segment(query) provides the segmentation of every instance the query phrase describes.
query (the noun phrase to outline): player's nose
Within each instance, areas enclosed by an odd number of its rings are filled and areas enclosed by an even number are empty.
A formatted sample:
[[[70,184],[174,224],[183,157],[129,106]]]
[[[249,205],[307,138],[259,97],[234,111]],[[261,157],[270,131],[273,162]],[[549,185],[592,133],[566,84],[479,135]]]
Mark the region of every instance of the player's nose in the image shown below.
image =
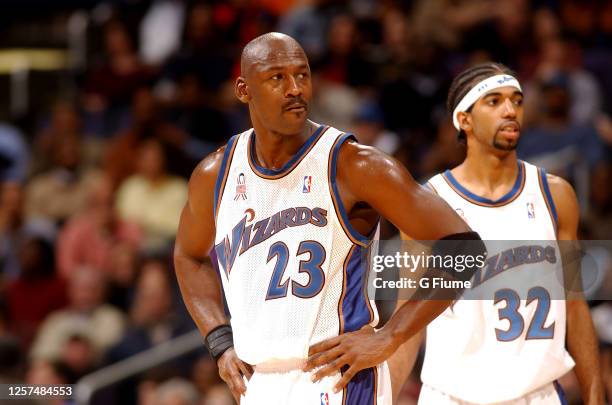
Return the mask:
[[[506,117],[515,117],[516,115],[516,109],[514,105],[510,99],[506,99],[504,102],[503,111],[503,116]]]
[[[287,81],[287,87],[285,92],[286,94],[285,95],[289,97],[296,97],[301,95],[302,94],[302,90],[296,78],[290,75],[288,80]]]

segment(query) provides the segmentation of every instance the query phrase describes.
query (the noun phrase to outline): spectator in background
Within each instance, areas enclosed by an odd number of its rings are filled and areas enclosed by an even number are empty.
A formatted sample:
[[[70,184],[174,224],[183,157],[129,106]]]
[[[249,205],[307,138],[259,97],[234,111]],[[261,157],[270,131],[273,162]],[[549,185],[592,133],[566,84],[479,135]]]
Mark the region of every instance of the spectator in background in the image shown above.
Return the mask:
[[[126,244],[118,244],[113,250],[111,254],[110,274],[109,290],[107,302],[116,307],[122,311],[128,313],[130,305],[133,299],[135,281],[139,264],[140,257],[138,252]]]
[[[60,355],[60,360],[69,370],[74,379],[71,383],[74,383],[84,376],[94,371],[100,359],[100,353],[96,351],[94,344],[89,337],[83,334],[73,334],[63,345]]]
[[[590,193],[590,199],[591,205],[589,210],[586,215],[585,221],[591,234],[591,239],[605,240],[610,238],[610,231],[612,228],[612,166],[610,162],[603,162],[594,168],[591,176]]]
[[[571,120],[570,109],[572,102],[569,86],[569,77],[562,73],[558,73],[538,84],[541,95],[540,104],[535,106],[539,109],[535,123],[529,128],[525,129],[518,148],[519,156],[551,171],[572,179],[573,167],[577,164],[583,164],[591,167],[599,163],[604,157],[603,143],[593,125],[574,124]]]
[[[167,265],[163,261],[152,259],[144,263],[137,281],[135,295],[130,311],[130,325],[123,336],[120,342],[110,349],[107,354],[107,359],[111,362],[116,362],[157,345],[189,331],[192,327],[184,323],[182,319],[178,318],[174,310],[173,295]]]
[[[21,182],[25,180],[29,159],[29,151],[22,134],[16,128],[0,122],[0,183],[5,182]]]
[[[446,123],[442,124],[438,127],[438,131],[435,142],[425,153],[421,161],[420,167],[418,171],[421,177],[428,178],[438,173],[443,172],[447,169],[459,165],[465,158],[466,150],[466,146],[460,144],[457,138],[457,131],[451,124],[450,119]]]
[[[17,183],[6,182],[0,183],[0,272],[0,288],[2,285],[2,281],[17,277],[19,273],[19,262],[17,253],[18,247],[23,237],[24,230],[23,201],[23,193],[21,185]]]
[[[55,236],[55,229],[53,225],[45,221],[38,221],[28,220],[24,215],[24,205],[23,188],[19,183],[4,182],[6,183],[0,183],[0,289],[1,291],[2,281],[8,281],[14,279],[20,275],[20,261],[18,252],[27,239],[33,235],[38,235],[42,236],[48,240],[53,240]]]
[[[132,41],[126,28],[122,23],[116,20],[111,20],[104,29],[104,57],[99,65],[92,70],[85,86],[84,99],[85,110],[93,116],[101,116],[103,120],[102,136],[118,130],[120,123],[124,122],[127,114],[129,101],[137,90],[148,83],[153,77],[152,71],[141,63],[135,50]]]
[[[187,134],[163,119],[159,106],[150,88],[142,87],[135,92],[132,101],[132,125],[125,130],[116,134],[108,146],[104,161],[104,171],[115,186],[119,185],[125,178],[133,174],[136,169],[134,157],[141,142],[150,139],[156,139],[162,141],[173,158],[171,162],[175,167],[179,163],[186,164],[182,154],[182,150],[188,138]]]
[[[541,43],[540,48],[541,58],[535,76],[535,83],[530,83],[525,87],[528,94],[526,108],[533,113],[537,113],[537,106],[543,102],[543,95],[538,91],[540,83],[554,80],[562,75],[567,82],[567,87],[570,97],[569,116],[571,124],[580,125],[592,125],[602,112],[602,102],[598,84],[593,74],[583,68],[582,53],[579,43],[570,37],[560,37],[548,38]]]
[[[354,128],[353,132],[357,135],[359,142],[362,144],[373,146],[392,156],[398,149],[400,142],[398,135],[393,132],[386,130],[384,126],[384,118],[383,113],[379,106],[374,102],[370,101],[365,101],[360,107],[354,121]]]
[[[124,315],[116,309],[109,305],[104,303],[104,297],[106,285],[106,275],[98,269],[83,266],[72,273],[69,280],[69,305],[66,309],[54,312],[49,315],[40,328],[30,353],[32,358],[37,359],[56,360],[61,357],[63,347],[73,336],[81,334],[88,337],[93,344],[97,353],[101,353],[120,339],[124,330]]]
[[[49,124],[36,135],[34,140],[33,149],[34,154],[30,172],[35,175],[49,170],[54,166],[53,156],[66,138],[72,138],[82,146],[82,124],[80,115],[75,105],[67,101],[59,101],[53,106]]]
[[[299,3],[285,14],[280,16],[278,27],[279,32],[284,33],[296,39],[304,49],[310,60],[319,60],[325,51],[326,37],[325,33],[329,22],[329,14],[327,4],[331,2],[327,0],[312,0]]]
[[[12,331],[20,340],[25,349],[29,346],[39,326],[48,314],[64,307],[67,303],[65,282],[55,275],[54,246],[48,241],[40,237],[29,237],[20,248],[19,255],[21,271],[18,278],[8,285],[7,296],[10,323]]]
[[[168,245],[175,235],[178,224],[180,213],[185,203],[187,194],[187,184],[184,179],[172,176],[167,172],[166,165],[167,160],[162,143],[154,139],[150,139],[141,143],[136,155],[137,173],[124,181],[119,188],[117,195],[117,209],[121,219],[138,224],[144,232],[145,236],[144,244],[146,249],[153,250],[163,249]]]
[[[49,170],[34,177],[26,187],[26,215],[31,219],[46,220],[55,224],[61,224],[70,217],[81,212],[84,208],[92,185],[98,181],[99,173],[95,170],[87,170],[82,168],[81,151],[81,142],[79,138],[71,136],[66,136],[57,141],[51,151],[51,158],[53,165]]]
[[[175,87],[178,81],[187,74],[195,72],[198,76],[204,91],[214,95],[220,89],[221,85],[231,77],[232,67],[234,58],[233,49],[215,29],[215,23],[213,19],[213,10],[210,5],[197,1],[189,10],[183,38],[183,46],[175,55],[170,58],[162,69],[162,80],[166,81],[166,86],[170,86],[168,91]]]
[[[333,17],[330,23],[327,40],[328,48],[321,58],[313,63],[314,68],[318,73],[322,80],[329,82],[356,87],[364,86],[372,84],[374,77],[374,73],[369,64],[361,54],[360,49],[357,45],[360,38],[357,30],[355,18],[348,14],[340,14]]]
[[[174,98],[167,101],[168,118],[189,136],[184,149],[195,164],[203,157],[217,149],[230,134],[229,127],[224,114],[220,108],[216,95],[211,94],[204,89],[199,75],[192,72],[183,75],[177,80]]]
[[[76,215],[68,221],[59,234],[57,245],[58,268],[61,275],[69,279],[71,274],[80,267],[89,266],[107,272],[112,279],[113,252],[121,245],[125,244],[128,249],[138,250],[142,239],[142,232],[136,224],[119,219],[114,209],[114,195],[111,181],[102,177],[99,182],[94,185],[88,197],[87,205],[82,213]]]

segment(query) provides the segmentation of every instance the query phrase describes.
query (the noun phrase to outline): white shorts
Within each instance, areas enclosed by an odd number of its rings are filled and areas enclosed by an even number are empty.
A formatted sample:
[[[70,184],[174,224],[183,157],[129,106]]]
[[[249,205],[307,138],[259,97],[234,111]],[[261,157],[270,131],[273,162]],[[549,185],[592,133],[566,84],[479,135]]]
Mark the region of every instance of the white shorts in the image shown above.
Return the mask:
[[[332,390],[340,375],[324,378],[315,384],[311,380],[312,372],[305,373],[299,369],[283,372],[264,372],[256,370],[247,384],[246,394],[241,399],[241,405],[378,405],[392,405],[392,393],[389,369],[386,362],[374,368],[363,370],[357,374],[343,391],[334,394]]]
[[[493,403],[496,405],[568,405],[561,387],[556,381],[539,389],[514,400]],[[476,404],[452,397],[427,385],[423,385],[419,396],[418,405],[474,405]]]

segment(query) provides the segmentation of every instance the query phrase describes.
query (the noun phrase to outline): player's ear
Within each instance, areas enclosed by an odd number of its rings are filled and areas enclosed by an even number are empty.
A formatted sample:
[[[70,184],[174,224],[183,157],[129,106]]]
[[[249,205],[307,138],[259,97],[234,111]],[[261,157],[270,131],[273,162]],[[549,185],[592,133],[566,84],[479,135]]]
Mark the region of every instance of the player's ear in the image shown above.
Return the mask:
[[[248,103],[250,101],[250,97],[247,84],[245,79],[241,76],[236,79],[235,86],[235,92],[236,96],[240,101],[244,103]]]
[[[472,131],[472,124],[471,120],[472,120],[471,114],[467,112],[458,112],[457,114],[457,118],[459,122],[460,128],[462,130],[465,132],[468,130]]]

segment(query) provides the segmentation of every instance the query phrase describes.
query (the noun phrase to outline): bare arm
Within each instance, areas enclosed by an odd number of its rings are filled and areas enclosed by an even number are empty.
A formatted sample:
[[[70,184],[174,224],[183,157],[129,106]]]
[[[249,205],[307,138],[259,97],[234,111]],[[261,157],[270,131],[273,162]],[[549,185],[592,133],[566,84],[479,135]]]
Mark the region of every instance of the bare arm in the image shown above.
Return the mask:
[[[194,171],[189,182],[188,200],[182,212],[176,239],[174,254],[175,271],[183,299],[190,314],[202,335],[206,336],[213,329],[228,322],[224,312],[219,281],[207,258],[208,254],[213,247],[215,234],[214,205],[214,189],[223,154],[223,148],[203,160]],[[218,360],[219,374],[228,385],[237,402],[246,389],[240,373],[250,376],[251,372],[250,368],[236,357],[233,348],[229,348]]]
[[[575,371],[580,385],[583,400],[585,404],[604,404],[603,387],[601,377],[601,368],[599,362],[599,355],[598,344],[589,308],[581,294],[575,294],[566,301],[567,315],[567,342],[569,351],[576,363]],[[579,209],[576,196],[572,187],[568,182],[557,176],[547,175],[552,197],[558,212],[558,240],[563,241],[576,240],[579,217]]]
[[[348,204],[363,200],[390,221],[403,233],[416,240],[437,240],[452,234],[472,231],[469,227],[443,199],[418,184],[403,165],[393,158],[374,148],[353,143],[346,143],[340,153],[340,159],[343,163],[338,168],[338,180],[348,199]],[[395,313],[382,330],[391,337],[394,349],[413,336],[441,313],[451,304],[453,300],[412,300],[404,303]]]
[[[194,171],[189,182],[189,189],[188,200],[182,211],[176,239],[174,254],[174,259],[176,274],[184,301],[193,319],[203,336],[207,335],[209,331],[222,324],[227,323],[223,308],[219,283],[217,277],[209,264],[204,264],[207,256],[213,245],[215,231],[213,210],[215,182],[223,153],[215,152],[200,163]]]
[[[363,201],[371,206],[381,215],[393,223],[400,231],[416,240],[437,240],[450,234],[471,231],[468,226],[444,200],[416,182],[405,167],[398,161],[375,148],[348,141],[340,151],[337,179],[345,208],[351,207],[357,202]]]

